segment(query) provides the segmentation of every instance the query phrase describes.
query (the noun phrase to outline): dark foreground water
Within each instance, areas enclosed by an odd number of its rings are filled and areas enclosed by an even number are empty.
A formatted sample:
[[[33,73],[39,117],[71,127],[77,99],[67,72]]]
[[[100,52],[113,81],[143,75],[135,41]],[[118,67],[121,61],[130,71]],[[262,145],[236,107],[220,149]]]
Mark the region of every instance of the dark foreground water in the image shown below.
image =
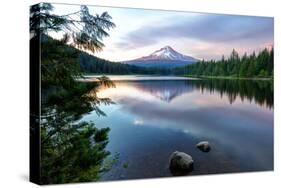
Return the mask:
[[[116,82],[116,88],[100,88],[99,97],[110,97],[116,104],[108,106],[99,106],[108,115],[104,117],[99,117],[94,113],[85,116],[83,120],[93,120],[98,127],[110,127],[109,142],[107,149],[113,154],[118,153],[119,157],[118,161],[109,172],[103,174],[101,180],[111,180],[145,178],[162,177],[172,176],[168,167],[170,154],[176,150],[185,152],[191,155],[194,161],[194,171],[188,175],[271,170],[273,169],[273,89],[272,82],[268,81],[208,80],[133,80]],[[210,142],[212,148],[209,153],[204,153],[196,148],[196,144],[204,139]]]

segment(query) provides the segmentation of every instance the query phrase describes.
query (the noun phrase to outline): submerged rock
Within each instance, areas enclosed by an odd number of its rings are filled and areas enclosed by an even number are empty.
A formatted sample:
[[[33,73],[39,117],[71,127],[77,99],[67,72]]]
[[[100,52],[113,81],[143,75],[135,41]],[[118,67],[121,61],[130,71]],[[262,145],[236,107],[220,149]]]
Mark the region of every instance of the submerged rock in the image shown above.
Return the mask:
[[[197,148],[204,152],[209,152],[211,149],[210,145],[208,141],[203,141],[199,142],[196,146]]]
[[[191,156],[183,152],[176,151],[172,153],[170,157],[170,162],[169,166],[170,170],[173,175],[184,175],[192,171],[193,169],[193,164],[194,162]]]

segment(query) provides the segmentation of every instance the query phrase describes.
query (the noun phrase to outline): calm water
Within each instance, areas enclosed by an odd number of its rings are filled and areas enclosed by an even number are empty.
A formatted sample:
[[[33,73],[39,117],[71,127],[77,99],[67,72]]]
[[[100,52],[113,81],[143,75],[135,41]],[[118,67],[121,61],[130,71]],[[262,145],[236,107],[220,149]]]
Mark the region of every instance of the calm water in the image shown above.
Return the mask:
[[[163,79],[135,79],[128,81],[116,81],[116,88],[101,88],[98,94],[101,97],[110,97],[116,104],[108,106],[99,106],[108,115],[104,117],[99,117],[94,113],[85,116],[83,120],[93,120],[98,127],[110,127],[109,142],[107,148],[112,154],[119,153],[119,159],[109,172],[103,174],[102,180],[109,180],[163,177],[172,176],[168,167],[170,154],[176,150],[185,152],[191,155],[195,161],[194,170],[188,175],[269,170],[273,170],[273,87],[270,81],[241,81],[219,80],[189,80],[175,79],[171,80]],[[212,149],[209,153],[203,153],[194,146],[201,140],[206,140],[210,142]]]

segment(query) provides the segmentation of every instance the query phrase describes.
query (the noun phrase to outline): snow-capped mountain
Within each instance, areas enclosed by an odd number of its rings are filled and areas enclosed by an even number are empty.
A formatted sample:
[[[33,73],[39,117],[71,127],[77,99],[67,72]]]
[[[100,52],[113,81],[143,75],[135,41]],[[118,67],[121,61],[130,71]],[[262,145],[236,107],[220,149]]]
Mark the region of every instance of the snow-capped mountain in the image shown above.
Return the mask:
[[[137,60],[155,60],[159,59],[164,60],[172,60],[189,61],[197,61],[196,59],[190,56],[187,56],[180,53],[176,51],[171,47],[170,46],[166,46],[162,48],[158,50],[157,50],[148,56],[146,56],[136,59]]]
[[[168,68],[182,66],[194,63],[198,61],[199,60],[190,56],[184,55],[176,51],[171,47],[170,46],[166,46],[162,48],[158,50],[157,50],[149,55],[129,61],[124,62],[124,63],[129,64],[140,66],[151,67],[164,67]]]

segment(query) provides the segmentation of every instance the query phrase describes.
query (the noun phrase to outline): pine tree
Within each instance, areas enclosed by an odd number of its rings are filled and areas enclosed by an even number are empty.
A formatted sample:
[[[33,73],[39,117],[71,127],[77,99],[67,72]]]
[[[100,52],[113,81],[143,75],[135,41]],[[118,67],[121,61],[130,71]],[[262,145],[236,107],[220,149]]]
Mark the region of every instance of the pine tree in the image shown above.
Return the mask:
[[[80,11],[66,15],[58,15],[52,14],[53,6],[48,3],[41,3],[31,7],[30,22],[30,31],[32,35],[30,45],[41,42],[41,94],[42,98],[41,103],[41,128],[41,164],[40,183],[47,184],[87,181],[92,181],[99,178],[99,174],[102,170],[103,161],[110,153],[104,149],[108,142],[108,128],[100,129],[96,128],[93,122],[85,122],[79,121],[84,114],[94,111],[99,115],[105,115],[97,106],[102,103],[109,104],[113,102],[107,98],[98,98],[96,94],[97,88],[101,85],[108,87],[115,86],[107,77],[100,77],[99,82],[91,83],[85,83],[77,82],[76,78],[81,78],[82,74],[78,61],[78,52],[70,48],[65,47],[71,37],[74,42],[72,45],[82,49],[87,49],[93,52],[102,49],[103,45],[101,39],[108,35],[106,31],[115,25],[111,22],[111,17],[106,13],[94,16],[90,15],[87,7],[82,6]],[[45,35],[50,31],[60,31],[65,33],[64,37],[60,41],[52,40]],[[70,19],[73,14],[81,16],[81,20],[77,20]],[[78,21],[81,26],[78,31],[74,32],[72,27],[77,27]]]
[[[205,61],[206,60],[201,61],[196,64],[190,65],[185,66],[184,69],[189,75],[194,76],[228,76],[249,78],[256,77],[273,77],[273,65],[274,67],[273,59],[273,55],[274,49],[272,48],[271,50],[265,49],[256,55],[255,51],[252,54],[248,55],[246,53],[240,58],[238,53],[234,48],[227,60],[223,55],[220,60],[214,61],[215,60]],[[180,68],[176,69],[179,70]]]

